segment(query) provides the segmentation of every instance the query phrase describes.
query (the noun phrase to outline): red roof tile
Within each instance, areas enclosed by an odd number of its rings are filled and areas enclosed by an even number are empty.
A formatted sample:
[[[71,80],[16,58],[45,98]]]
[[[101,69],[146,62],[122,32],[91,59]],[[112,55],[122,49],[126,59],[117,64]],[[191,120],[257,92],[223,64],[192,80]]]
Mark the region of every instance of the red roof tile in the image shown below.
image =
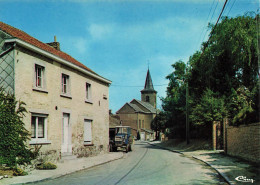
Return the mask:
[[[69,55],[50,46],[36,39],[23,31],[20,30],[11,26],[0,21],[0,30],[1,30],[10,35],[14,37],[24,41],[30,44],[48,52],[57,56],[78,66],[87,70],[95,74],[97,74],[96,73]]]

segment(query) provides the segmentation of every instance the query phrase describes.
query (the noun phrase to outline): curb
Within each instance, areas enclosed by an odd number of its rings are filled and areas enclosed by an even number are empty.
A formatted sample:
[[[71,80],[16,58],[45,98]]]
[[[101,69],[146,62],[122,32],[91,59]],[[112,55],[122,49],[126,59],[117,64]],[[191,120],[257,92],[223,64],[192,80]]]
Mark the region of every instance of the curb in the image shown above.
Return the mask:
[[[234,185],[234,184],[230,182],[229,178],[224,174],[222,173],[210,164],[207,162],[194,156],[191,157],[202,162],[206,164],[216,171],[229,185]]]
[[[214,167],[207,162],[194,156],[191,157],[202,162],[206,164],[216,171],[229,185],[234,185],[234,184],[230,182],[229,178],[224,174],[222,173]],[[171,151],[172,152],[181,154],[187,157],[188,156],[183,153],[179,151],[174,150],[163,147],[147,142],[149,144],[153,146],[157,146],[156,147]]]
[[[49,177],[43,179],[25,182],[17,183],[10,183],[13,185],[29,184],[31,184],[44,181],[51,180],[61,177],[77,172],[79,172],[79,171],[88,169],[101,165],[117,160],[122,159],[124,156],[122,152],[122,155],[121,155],[117,158],[103,162],[96,164],[95,164],[91,166],[86,167],[84,166],[81,168],[74,171],[67,172],[60,174]]]

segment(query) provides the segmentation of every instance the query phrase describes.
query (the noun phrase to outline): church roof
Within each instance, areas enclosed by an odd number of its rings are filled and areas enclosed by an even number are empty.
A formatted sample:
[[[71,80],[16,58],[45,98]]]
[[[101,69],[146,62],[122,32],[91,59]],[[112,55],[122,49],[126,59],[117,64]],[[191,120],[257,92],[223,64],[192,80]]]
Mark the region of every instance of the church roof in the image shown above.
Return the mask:
[[[143,90],[140,92],[146,92],[144,91],[151,92],[156,92],[154,89],[153,85],[152,80],[149,69],[148,69],[146,77],[145,85]]]
[[[128,103],[128,105],[129,105],[137,112],[145,112],[137,106],[137,105],[132,103]]]
[[[138,104],[142,106],[148,110],[147,112],[150,113],[156,113],[156,109],[149,103],[142,101],[134,99],[129,103],[133,104],[134,101],[138,103]]]

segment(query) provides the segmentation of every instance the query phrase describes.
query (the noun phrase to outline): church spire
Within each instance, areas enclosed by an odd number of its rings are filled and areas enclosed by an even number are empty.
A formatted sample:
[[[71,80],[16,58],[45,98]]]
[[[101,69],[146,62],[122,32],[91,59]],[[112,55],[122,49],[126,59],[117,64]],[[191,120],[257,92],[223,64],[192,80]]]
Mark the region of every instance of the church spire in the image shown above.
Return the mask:
[[[156,92],[154,89],[151,76],[150,74],[149,67],[147,73],[146,78],[145,85],[143,90],[141,91],[151,91],[151,92],[155,91]]]
[[[146,78],[145,85],[143,90],[141,90],[141,101],[142,101],[146,102],[150,104],[155,108],[156,108],[156,97],[157,91],[155,91],[153,86],[152,79],[150,74],[149,67],[147,73]]]

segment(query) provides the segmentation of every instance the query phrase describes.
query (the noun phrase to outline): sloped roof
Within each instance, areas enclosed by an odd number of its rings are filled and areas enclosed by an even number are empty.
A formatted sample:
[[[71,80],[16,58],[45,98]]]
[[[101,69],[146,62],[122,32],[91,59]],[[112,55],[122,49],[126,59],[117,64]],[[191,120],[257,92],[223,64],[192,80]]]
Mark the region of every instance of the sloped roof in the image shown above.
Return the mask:
[[[136,112],[145,112],[143,110],[139,108],[136,104],[128,103]]]
[[[110,114],[109,117],[109,128],[115,128],[115,127],[120,125],[120,117],[117,115]]]
[[[36,39],[23,31],[20,30],[11,26],[0,21],[0,30],[1,30],[6,33],[15,38],[17,38],[26,42],[41,49],[59,57],[80,67],[88,71],[97,75],[96,73],[78,61],[69,55],[64,52],[57,50],[54,48]]]
[[[153,85],[152,80],[149,69],[148,69],[146,77],[146,79],[144,89],[140,92],[146,92],[144,91],[152,92],[156,92],[154,89]]]
[[[156,113],[156,109],[150,104],[149,103],[134,99],[129,103],[131,103],[135,101],[147,109],[152,113]]]

